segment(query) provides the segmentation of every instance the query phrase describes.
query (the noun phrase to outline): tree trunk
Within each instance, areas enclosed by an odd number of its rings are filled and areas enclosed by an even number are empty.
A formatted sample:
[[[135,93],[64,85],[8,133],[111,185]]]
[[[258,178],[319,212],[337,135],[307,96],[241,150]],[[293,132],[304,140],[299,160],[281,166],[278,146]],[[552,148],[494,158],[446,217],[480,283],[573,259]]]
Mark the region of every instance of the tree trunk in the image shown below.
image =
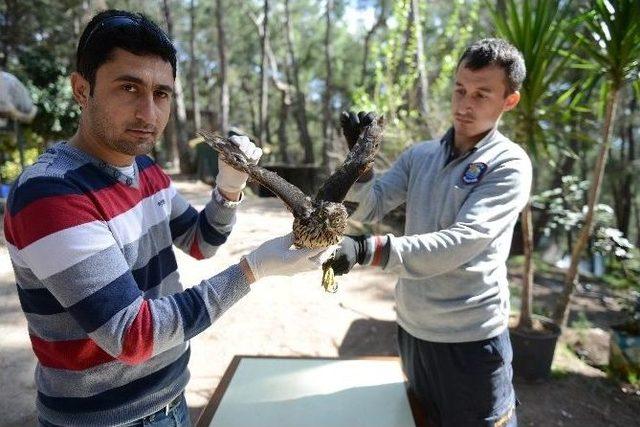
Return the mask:
[[[636,248],[640,247],[640,204],[636,198],[634,201],[635,219],[636,239],[635,246]]]
[[[258,107],[255,102],[253,102],[255,95],[255,88],[250,85],[248,77],[241,80],[240,87],[241,91],[243,92],[247,101],[247,109],[249,110],[251,118],[251,130],[253,135],[258,135],[259,130],[258,127]]]
[[[287,150],[288,142],[286,127],[286,123],[288,119],[291,102],[290,92],[292,87],[286,82],[280,80],[278,76],[282,74],[278,71],[278,65],[274,54],[271,48],[269,39],[264,36],[264,28],[261,24],[260,20],[251,14],[250,18],[256,27],[260,39],[264,38],[266,54],[269,66],[269,72],[272,81],[276,89],[281,92],[282,98],[280,112],[280,121],[278,129],[278,136],[280,152],[283,162],[290,163],[290,158]],[[288,70],[286,70],[284,75],[289,75]]]
[[[534,268],[533,257],[534,248],[533,227],[533,219],[531,202],[530,199],[521,213],[521,224],[523,251],[524,259],[522,285],[521,306],[518,328],[528,329],[532,329],[533,289]],[[527,130],[526,135],[527,143],[527,147],[533,147],[535,143],[533,130],[534,124],[534,115],[532,111],[528,111],[524,116],[530,118],[524,122]]]
[[[615,211],[617,228],[626,236],[629,237],[629,227],[631,219],[632,207],[632,202],[634,198],[634,184],[637,177],[633,172],[633,166],[635,159],[635,144],[633,120],[636,111],[637,103],[633,97],[629,103],[629,118],[625,126],[621,126],[620,135],[622,143],[620,150],[620,168],[623,172],[622,182],[614,186],[613,191],[615,203]]]
[[[216,0],[216,21],[218,40],[218,48],[220,71],[220,100],[219,104],[220,112],[220,119],[219,128],[221,133],[226,136],[229,129],[229,107],[230,103],[229,98],[229,89],[227,71],[227,55],[228,57],[226,38],[223,16],[223,0]]]
[[[325,62],[326,72],[325,88],[323,96],[323,150],[322,165],[326,172],[332,170],[332,165],[331,154],[333,151],[333,134],[332,107],[331,105],[333,93],[332,72],[332,46],[331,42],[332,34],[332,17],[334,5],[333,0],[326,0],[325,21],[326,25],[324,43]]]
[[[411,6],[413,21],[414,35],[416,39],[416,61],[418,77],[417,88],[418,92],[417,96],[418,104],[418,110],[425,121],[428,117],[428,105],[427,101],[428,93],[428,82],[424,57],[424,48],[420,9],[420,2],[417,0],[411,0]]]
[[[183,90],[181,82],[180,73],[177,73],[174,90],[175,91],[174,102],[176,134],[179,157],[180,172],[183,174],[189,174],[193,172],[190,148],[188,144],[189,139],[187,127],[186,112],[184,100]]]
[[[282,161],[286,164],[290,163],[291,161],[288,151],[288,142],[286,124],[288,119],[291,102],[289,95],[286,91],[281,91],[282,98],[280,112],[280,119],[278,131],[278,138],[281,157]]]
[[[173,104],[173,108],[174,112],[172,120],[175,128],[174,139],[171,144],[172,160],[175,166],[175,154],[176,146],[179,159],[180,172],[184,174],[188,174],[192,172],[192,168],[190,150],[188,144],[188,135],[186,127],[186,115],[183,92],[180,75],[178,72],[175,81]],[[173,40],[173,24],[170,7],[170,0],[163,0],[163,10],[167,27],[167,33],[170,39]]]
[[[590,185],[587,209],[583,226],[580,231],[579,236],[573,247],[572,254],[571,263],[565,275],[563,292],[557,303],[554,313],[554,321],[562,327],[566,326],[569,315],[569,305],[578,277],[578,265],[584,250],[592,233],[595,205],[598,203],[610,144],[612,136],[616,113],[617,104],[620,94],[620,88],[615,87],[612,91],[607,101],[607,106],[604,125],[603,138],[596,164],[592,181]]]
[[[269,34],[268,28],[269,16],[269,0],[264,0],[263,11],[264,15],[262,24],[263,26],[261,41],[261,65],[260,69],[261,83],[260,95],[259,122],[259,136],[261,144],[268,142],[268,88],[269,90],[267,71],[268,65],[267,46]]]
[[[300,85],[299,72],[299,68],[295,52],[293,37],[293,32],[291,22],[291,15],[289,5],[289,0],[285,0],[285,9],[284,20],[287,45],[287,52],[289,65],[288,69],[292,70],[289,83],[294,85],[295,92],[294,115],[299,135],[300,143],[304,151],[304,163],[309,164],[313,164],[315,160],[313,149],[313,144],[309,133],[307,119],[305,94]]]
[[[533,261],[533,250],[534,244],[533,240],[532,213],[532,207],[530,201],[521,213],[521,225],[523,241],[524,261],[524,266],[522,288],[520,316],[518,326],[518,328],[530,329],[532,325],[533,291],[534,266]]]
[[[201,118],[199,104],[199,96],[197,87],[198,75],[198,62],[196,57],[195,48],[196,18],[196,7],[195,0],[191,0],[190,5],[190,31],[189,35],[190,59],[190,70],[189,75],[191,95],[191,103],[193,118],[194,131],[198,132],[201,128]]]
[[[388,15],[388,7],[389,3],[388,0],[380,0],[380,11],[377,19],[373,26],[367,33],[364,39],[364,52],[362,66],[362,72],[360,86],[364,86],[372,77],[368,75],[368,71],[367,67],[369,58],[371,40],[377,31],[382,28],[386,27]]]
[[[413,8],[409,7],[407,12],[407,16],[406,25],[403,32],[403,39],[401,51],[404,55],[404,57],[398,64],[392,72],[392,76],[393,82],[397,82],[403,74],[407,72],[407,61],[409,60],[410,54],[407,53],[409,48],[413,32],[412,30],[414,18],[413,17]]]

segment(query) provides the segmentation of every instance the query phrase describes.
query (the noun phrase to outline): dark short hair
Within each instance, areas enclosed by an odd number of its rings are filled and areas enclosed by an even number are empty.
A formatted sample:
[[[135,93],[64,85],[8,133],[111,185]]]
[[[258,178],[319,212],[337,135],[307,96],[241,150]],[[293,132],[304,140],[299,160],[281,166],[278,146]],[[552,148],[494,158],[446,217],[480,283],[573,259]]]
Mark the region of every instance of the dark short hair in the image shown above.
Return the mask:
[[[120,10],[106,10],[95,15],[87,25],[80,38],[76,53],[76,71],[90,82],[90,94],[93,94],[97,70],[101,65],[110,60],[113,52],[117,47],[137,55],[155,55],[170,63],[172,67],[174,80],[176,76],[176,51],[171,41],[163,30],[144,15]]]
[[[524,60],[520,51],[505,40],[496,38],[487,38],[476,41],[466,48],[459,61],[457,67],[459,68],[464,61],[464,67],[473,70],[478,70],[491,65],[495,65],[503,69],[505,73],[508,92],[509,94],[519,90],[526,76],[526,69]]]

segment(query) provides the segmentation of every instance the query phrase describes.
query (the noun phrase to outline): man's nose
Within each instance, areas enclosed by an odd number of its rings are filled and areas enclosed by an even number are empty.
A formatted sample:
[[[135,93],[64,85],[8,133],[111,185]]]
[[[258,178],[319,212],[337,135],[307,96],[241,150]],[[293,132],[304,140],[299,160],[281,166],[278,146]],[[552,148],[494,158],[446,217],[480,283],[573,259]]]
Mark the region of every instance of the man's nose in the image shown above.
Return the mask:
[[[459,114],[466,114],[470,112],[471,112],[471,104],[470,100],[468,96],[462,96],[458,101],[456,107],[455,112]]]
[[[151,124],[155,124],[156,114],[156,106],[154,100],[153,95],[149,94],[150,95],[141,96],[138,100],[136,112],[136,118],[146,123]]]

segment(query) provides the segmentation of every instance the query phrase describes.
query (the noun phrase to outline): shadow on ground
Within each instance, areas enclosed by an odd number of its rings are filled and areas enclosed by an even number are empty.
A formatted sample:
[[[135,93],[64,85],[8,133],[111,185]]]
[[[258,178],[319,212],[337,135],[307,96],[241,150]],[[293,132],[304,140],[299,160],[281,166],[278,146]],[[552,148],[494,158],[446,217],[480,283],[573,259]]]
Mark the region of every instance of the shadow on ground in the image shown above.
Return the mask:
[[[566,373],[558,377],[535,383],[530,383],[516,378],[515,385],[516,391],[521,404],[518,409],[518,420],[520,426],[565,426],[569,427],[598,426],[629,426],[638,425],[640,413],[640,397],[622,394],[619,386],[608,378],[602,377],[595,377],[574,373]]]
[[[338,353],[340,357],[384,356],[398,356],[396,344],[396,323],[393,321],[385,321],[374,319],[358,319],[351,323],[339,348]]]

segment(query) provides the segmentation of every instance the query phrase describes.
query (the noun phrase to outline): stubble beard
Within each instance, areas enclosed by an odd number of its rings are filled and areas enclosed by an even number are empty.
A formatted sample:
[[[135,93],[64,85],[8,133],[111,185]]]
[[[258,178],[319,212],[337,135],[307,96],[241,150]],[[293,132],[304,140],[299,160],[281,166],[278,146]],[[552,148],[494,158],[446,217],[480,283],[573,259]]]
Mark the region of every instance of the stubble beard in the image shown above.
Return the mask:
[[[110,149],[126,155],[132,156],[145,155],[151,152],[155,143],[155,139],[142,139],[132,138],[127,140],[118,136],[118,127],[109,120],[109,116],[98,107],[95,102],[90,102],[89,107],[92,119],[90,124],[90,128],[96,139],[98,141]]]

